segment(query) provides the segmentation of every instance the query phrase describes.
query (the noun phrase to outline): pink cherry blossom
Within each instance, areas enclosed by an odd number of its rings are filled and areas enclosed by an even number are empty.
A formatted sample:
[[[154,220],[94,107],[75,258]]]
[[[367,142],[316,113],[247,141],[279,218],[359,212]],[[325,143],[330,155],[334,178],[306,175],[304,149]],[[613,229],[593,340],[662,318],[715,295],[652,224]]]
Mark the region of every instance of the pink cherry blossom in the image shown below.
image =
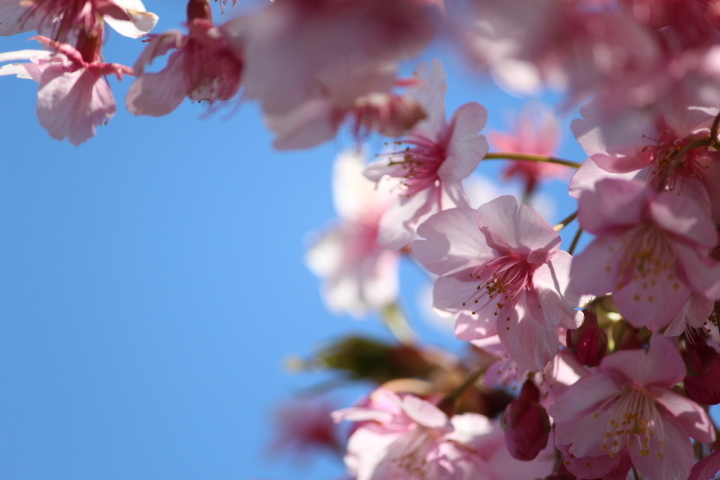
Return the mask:
[[[470,413],[449,417],[434,405],[411,395],[398,395],[387,390],[381,389],[375,391],[365,405],[334,412],[335,421],[347,420],[358,422],[349,440],[346,464],[350,474],[356,476],[357,480],[393,480],[397,479],[416,480],[428,479],[439,480],[532,480],[550,470],[553,462],[552,452],[544,451],[535,462],[521,462],[511,458],[504,447],[502,433],[497,425],[481,415]]]
[[[619,462],[627,455],[634,466],[648,478],[655,480],[687,479],[694,461],[690,437],[700,442],[712,442],[715,438],[714,426],[707,413],[698,405],[671,390],[685,375],[685,366],[675,345],[663,335],[653,335],[648,350],[630,350],[613,353],[605,358],[595,373],[582,378],[557,399],[557,403],[548,409],[555,422],[555,441],[558,446],[578,460],[565,462],[569,470],[582,478],[602,477],[619,466]],[[579,471],[584,462],[591,471]]]
[[[126,99],[127,109],[137,115],[163,116],[169,113],[179,106],[186,97],[196,101],[226,101],[232,99],[240,90],[244,65],[242,53],[236,46],[237,40],[229,41],[230,31],[234,31],[238,25],[238,21],[215,28],[211,20],[203,18],[193,18],[188,23],[188,34],[184,35],[178,31],[169,31],[151,38],[146,49],[137,61],[134,68],[138,78],[131,86]],[[154,59],[165,54],[171,50],[176,50],[170,55],[166,67],[158,73],[150,73],[145,71],[146,66],[152,63]]]
[[[0,35],[12,35],[27,31],[38,30],[50,37],[62,42],[67,41],[70,35],[81,30],[89,36],[102,37],[103,20],[121,35],[138,38],[150,32],[158,20],[157,15],[147,12],[141,0],[0,0]]]
[[[418,234],[425,239],[412,242],[412,252],[424,267],[439,277],[434,284],[434,307],[452,312],[467,312],[470,316],[464,330],[455,330],[460,339],[471,340],[497,333],[508,352],[519,365],[532,371],[541,370],[556,354],[558,347],[558,327],[577,328],[582,320],[582,314],[574,309],[579,304],[579,298],[566,291],[567,287],[571,258],[566,252],[559,250],[560,235],[528,206],[518,207],[515,197],[503,196],[482,206],[477,210],[462,208],[447,210],[430,217],[418,230]]]
[[[632,325],[656,331],[668,325],[682,310],[693,291],[711,299],[720,298],[720,263],[708,258],[708,251],[718,243],[718,236],[706,210],[691,199],[668,192],[658,194],[639,181],[606,179],[597,183],[595,191],[586,191],[581,195],[579,205],[579,220],[583,228],[598,237],[573,261],[571,273],[571,288],[578,292],[602,295],[611,291],[618,310]]]
[[[579,373],[585,374],[587,369],[578,363],[574,356],[566,350],[561,350],[542,370],[534,372],[520,366],[509,354],[496,335],[478,340],[470,341],[473,345],[485,353],[495,357],[483,376],[483,383],[488,387],[500,387],[512,391],[519,391],[523,383],[530,377],[540,389],[542,403],[546,406],[554,403],[556,397],[563,392],[580,377]]]
[[[685,195],[692,195],[711,206],[714,220],[720,219],[720,154],[706,145],[692,148],[692,144],[709,137],[710,128],[714,118],[720,112],[719,108],[692,107],[674,102],[666,102],[662,107],[654,110],[642,109],[628,110],[619,115],[603,116],[601,102],[595,101],[583,107],[580,112],[584,118],[574,120],[572,124],[573,132],[594,163],[604,170],[613,174],[624,174],[633,172],[654,187],[658,187],[662,182],[669,189]],[[676,157],[683,152],[682,158]]]
[[[371,164],[366,172],[367,178],[379,182],[386,182],[398,192],[398,199],[382,219],[378,241],[387,248],[398,249],[404,247],[414,238],[417,226],[434,213],[453,207],[469,207],[469,201],[460,183],[473,172],[488,149],[486,138],[478,133],[487,122],[487,110],[476,102],[463,104],[448,122],[445,117],[444,97],[446,92],[445,73],[440,62],[436,60],[432,64],[426,83],[409,94],[418,100],[428,114],[428,118],[419,123],[404,140],[395,143],[398,147],[403,144],[409,145],[397,151],[384,155],[382,159]],[[419,77],[424,77],[421,70]]]
[[[323,294],[326,303],[331,310],[361,316],[372,310],[380,309],[395,299],[397,292],[399,252],[387,250],[379,245],[376,239],[380,220],[393,198],[388,192],[378,189],[361,174],[365,164],[363,157],[355,152],[346,152],[336,160],[333,183],[335,206],[340,218],[336,225],[330,228],[315,241],[308,251],[306,260],[311,270],[324,279]]]
[[[61,140],[67,137],[72,144],[78,145],[94,136],[96,126],[107,122],[114,114],[116,110],[115,102],[105,76],[113,73],[120,79],[125,74],[132,74],[132,69],[122,65],[95,61],[89,62],[84,59],[80,52],[70,45],[59,43],[44,37],[34,37],[39,41],[53,49],[56,53],[33,51],[12,52],[0,55],[0,62],[22,59],[30,59],[32,63],[13,64],[2,67],[0,75],[15,74],[23,78],[31,78],[40,83],[38,94],[37,112],[40,123],[54,138]]]
[[[328,398],[308,400],[299,400],[284,404],[276,410],[274,415],[275,425],[275,438],[269,447],[269,452],[274,455],[284,454],[293,456],[296,461],[300,463],[307,462],[309,454],[326,451],[337,453],[343,450],[336,430],[336,426],[331,417],[331,412],[337,409]]]
[[[356,99],[352,106],[345,108],[335,105],[329,97],[321,97],[309,99],[284,113],[265,115],[265,124],[277,134],[273,144],[274,148],[282,150],[311,148],[334,138],[343,123],[349,123],[357,141],[361,142],[373,131],[392,137],[397,137],[403,135],[420,121],[426,117],[425,111],[417,101],[409,96],[392,93],[370,93]]]
[[[548,108],[536,103],[530,103],[523,110],[517,119],[512,132],[492,132],[488,134],[490,142],[497,150],[504,152],[534,154],[545,156],[555,156],[560,138],[559,121]],[[547,177],[567,177],[568,169],[560,165],[545,162],[523,161],[511,161],[502,173],[505,179],[517,177],[524,181],[526,190],[531,193],[535,188],[538,182]]]
[[[627,91],[631,84],[646,80],[657,69],[661,59],[659,46],[653,36],[631,16],[621,11],[600,11],[596,8],[587,8],[583,1],[527,0],[510,0],[499,2],[488,0],[470,2],[471,8],[455,11],[453,17],[457,19],[457,30],[474,63],[489,68],[492,75],[502,86],[523,93],[537,93],[546,85],[570,90],[574,98],[620,84]]]
[[[349,420],[362,422],[349,438],[346,462],[350,474],[361,480],[419,479],[424,478],[460,480],[489,477],[488,467],[466,442],[455,441],[452,436],[456,429],[474,430],[466,440],[472,441],[472,436],[482,435],[489,430],[489,422],[482,416],[475,414],[456,415],[452,420],[434,405],[411,395],[401,397],[387,390],[381,389],[374,392],[368,407],[359,407],[334,412],[335,421]]]
[[[397,0],[390,2],[383,0],[285,0],[274,2],[248,18],[246,31],[242,41],[246,54],[247,64],[245,83],[247,97],[259,99],[264,113],[272,115],[285,113],[308,100],[321,97],[330,98],[331,104],[343,110],[351,107],[359,97],[372,93],[389,93],[394,84],[398,61],[415,56],[435,34],[435,16],[439,13],[434,1]]]

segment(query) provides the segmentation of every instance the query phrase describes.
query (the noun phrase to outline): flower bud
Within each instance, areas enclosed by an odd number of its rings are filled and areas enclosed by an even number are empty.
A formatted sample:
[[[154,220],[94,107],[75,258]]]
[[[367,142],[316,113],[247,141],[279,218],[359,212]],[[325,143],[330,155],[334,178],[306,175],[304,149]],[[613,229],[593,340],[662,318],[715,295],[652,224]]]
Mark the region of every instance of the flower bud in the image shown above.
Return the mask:
[[[520,395],[507,406],[501,421],[501,425],[505,434],[505,442],[509,452],[516,459],[527,461],[533,460],[543,448],[547,445],[548,437],[551,427],[549,417],[544,407],[539,404],[540,393],[538,388],[531,380],[527,380],[523,385]]]
[[[700,403],[707,405],[714,405],[720,403],[720,354],[712,347],[705,344],[703,340],[701,344],[695,343],[689,344],[686,356],[688,367],[688,374],[684,379],[684,384],[686,392],[690,398]]]
[[[566,343],[569,350],[574,353],[581,364],[587,366],[599,366],[607,351],[608,341],[606,331],[598,326],[597,317],[595,311],[591,309],[587,309],[583,311],[585,318],[584,322],[579,328],[572,330],[568,330],[566,336]]]

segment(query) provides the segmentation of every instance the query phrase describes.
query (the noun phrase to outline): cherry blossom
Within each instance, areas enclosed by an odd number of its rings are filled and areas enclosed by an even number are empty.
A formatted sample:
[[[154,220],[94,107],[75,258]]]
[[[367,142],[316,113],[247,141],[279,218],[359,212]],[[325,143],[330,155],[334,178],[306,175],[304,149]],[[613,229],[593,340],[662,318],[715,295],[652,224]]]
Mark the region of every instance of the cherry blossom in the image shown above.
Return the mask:
[[[475,63],[489,68],[492,75],[500,84],[512,90],[527,94],[536,93],[545,85],[568,89],[573,98],[621,85],[622,89],[615,89],[616,98],[620,93],[629,95],[632,84],[646,83],[659,66],[661,58],[658,43],[649,32],[629,15],[621,11],[598,12],[596,8],[586,8],[583,1],[558,2],[553,0],[512,0],[501,2],[481,0],[470,3],[472,8],[454,11],[460,38]]]
[[[184,35],[178,31],[169,31],[151,38],[146,49],[137,61],[134,67],[137,79],[131,86],[126,99],[127,109],[137,115],[163,116],[171,112],[187,97],[195,101],[226,101],[232,99],[240,90],[244,65],[242,52],[237,46],[237,40],[230,41],[231,33],[237,31],[238,21],[218,27],[214,26],[211,19],[193,18],[188,21],[188,34]],[[158,73],[149,73],[144,69],[156,58],[172,50],[176,50],[170,55],[166,67]]]
[[[598,236],[585,250],[574,259],[571,272],[571,288],[578,292],[602,295],[611,292],[619,311],[631,324],[656,331],[668,325],[682,310],[693,291],[711,299],[720,298],[720,263],[708,258],[708,251],[718,243],[718,236],[706,210],[691,199],[668,192],[657,194],[640,181],[606,179],[597,183],[595,191],[586,191],[581,195],[579,205],[579,218],[582,228]]]
[[[557,403],[548,409],[555,422],[555,442],[580,462],[566,462],[569,470],[582,478],[602,477],[617,467],[626,454],[640,472],[654,480],[686,479],[694,461],[690,437],[700,442],[713,442],[715,434],[711,419],[700,406],[670,390],[685,377],[685,367],[676,346],[662,335],[654,335],[647,350],[630,350],[613,353],[605,358],[595,373],[582,378],[557,399]],[[577,464],[587,460],[593,471],[576,471]]]
[[[573,120],[572,130],[579,141],[594,163],[602,169],[613,174],[622,174],[637,172],[636,176],[656,187],[662,184],[682,195],[693,195],[701,201],[710,203],[714,220],[720,219],[720,157],[717,151],[708,148],[707,140],[714,117],[720,112],[716,107],[711,108],[685,105],[667,102],[663,107],[651,111],[646,109],[629,110],[620,115],[610,117],[602,115],[600,102],[595,101],[581,108],[582,119]]]
[[[334,412],[335,421],[347,420],[358,422],[349,440],[346,462],[349,472],[359,480],[423,479],[452,480],[534,480],[539,472],[549,472],[552,464],[552,455],[545,452],[534,462],[520,462],[509,457],[503,446],[503,437],[499,428],[482,415],[467,413],[450,417],[430,403],[412,395],[398,395],[384,389],[375,390],[365,405]]]
[[[534,102],[525,107],[518,117],[511,132],[492,132],[488,134],[490,142],[497,150],[503,152],[532,154],[551,157],[556,154],[560,138],[559,121],[550,109]],[[524,181],[526,191],[530,192],[534,191],[538,182],[547,177],[558,177],[563,178],[567,176],[568,168],[561,165],[546,162],[524,161],[513,161],[503,170],[503,176],[507,179],[517,177]]]
[[[573,309],[579,304],[579,298],[566,291],[571,258],[566,252],[559,250],[560,240],[559,234],[528,206],[518,207],[515,197],[503,196],[482,206],[477,210],[462,208],[446,210],[433,216],[420,226],[417,233],[425,239],[412,242],[412,252],[424,267],[439,276],[434,285],[434,307],[453,312],[469,312],[471,321],[457,326],[456,335],[461,339],[472,340],[496,333],[515,361],[528,370],[540,370],[555,356],[558,346],[558,327],[577,328],[582,320],[582,313]]]
[[[322,0],[318,1],[298,0],[282,0],[274,2],[248,19],[246,36],[242,43],[246,50],[247,68],[245,73],[246,97],[260,100],[264,112],[271,115],[287,112],[308,100],[323,97],[330,98],[333,105],[343,109],[350,108],[358,98],[371,93],[389,93],[394,83],[397,71],[397,62],[415,55],[428,43],[435,33],[434,19],[438,12],[436,2],[408,0],[398,0],[389,3],[383,0]]]
[[[307,400],[298,400],[284,404],[274,411],[275,429],[275,438],[268,450],[274,455],[289,454],[299,463],[307,462],[309,453],[316,451],[329,451],[335,453],[341,451],[342,446],[334,423],[331,418],[332,411],[336,410],[333,403],[326,398]]]
[[[362,171],[365,166],[363,157],[358,152],[348,152],[338,157],[335,165],[333,185],[335,207],[340,216],[339,222],[324,233],[315,241],[308,251],[306,260],[311,270],[324,279],[323,296],[329,308],[335,312],[344,311],[356,316],[362,316],[369,310],[380,309],[395,299],[397,292],[397,275],[399,252],[386,250],[376,242],[379,221],[392,200],[392,196],[387,192],[376,189],[374,184],[363,177]]]
[[[102,37],[103,20],[120,34],[132,38],[138,38],[150,32],[158,21],[157,15],[147,12],[141,0],[0,0],[0,35],[13,35],[23,32],[37,30],[56,40],[63,42],[67,41],[69,36],[81,30],[87,35]]]
[[[275,148],[281,150],[310,148],[334,138],[343,123],[350,123],[355,138],[361,142],[373,131],[392,137],[397,137],[403,135],[427,115],[418,102],[409,96],[392,93],[380,93],[374,92],[357,98],[351,106],[345,108],[337,107],[329,97],[320,97],[307,100],[286,112],[275,114],[265,114],[266,125],[278,135],[272,144]]]
[[[460,182],[471,174],[487,151],[487,142],[484,136],[478,134],[487,121],[487,110],[476,102],[463,104],[448,122],[445,117],[444,97],[447,88],[444,69],[438,60],[432,63],[426,83],[408,94],[417,99],[427,112],[428,118],[419,123],[404,140],[394,143],[398,146],[405,144],[409,146],[385,155],[379,160],[369,165],[366,175],[369,179],[379,182],[386,182],[398,192],[398,199],[381,220],[379,242],[388,248],[397,249],[404,247],[414,238],[417,226],[434,213],[453,207],[470,207],[469,201]],[[424,75],[422,69],[418,74],[421,79]]]
[[[67,138],[76,146],[94,136],[97,125],[106,123],[114,114],[116,110],[115,102],[105,75],[114,74],[120,79],[125,74],[132,74],[132,69],[126,66],[98,61],[86,61],[80,52],[70,45],[59,43],[44,37],[34,37],[39,41],[53,49],[55,53],[30,50],[0,54],[0,62],[24,59],[30,59],[31,63],[11,64],[0,68],[0,75],[15,74],[22,78],[31,78],[41,84],[38,93],[37,113],[40,123],[50,134],[53,138],[60,140]]]

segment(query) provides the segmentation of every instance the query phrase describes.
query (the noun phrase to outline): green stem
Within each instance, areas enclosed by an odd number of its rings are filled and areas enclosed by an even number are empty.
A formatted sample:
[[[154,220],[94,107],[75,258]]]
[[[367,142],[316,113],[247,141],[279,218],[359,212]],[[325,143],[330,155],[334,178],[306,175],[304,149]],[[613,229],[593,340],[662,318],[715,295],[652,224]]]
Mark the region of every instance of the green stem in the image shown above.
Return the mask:
[[[446,395],[439,403],[439,405],[447,405],[453,403],[463,394],[465,390],[474,385],[485,372],[488,367],[479,368],[472,372],[463,383],[452,392]]]
[[[578,169],[582,164],[577,162],[546,156],[532,154],[508,152],[498,152],[496,153],[489,153],[484,156],[484,160],[494,160],[498,159],[509,160],[532,161],[538,162],[553,163]]]
[[[401,307],[396,301],[385,306],[382,312],[382,319],[384,323],[397,339],[401,343],[407,345],[415,343],[416,336],[407,319]]]
[[[573,254],[581,236],[583,232],[583,228],[579,228],[572,240],[570,246],[567,252],[571,255],[574,255]]]
[[[558,232],[564,228],[570,223],[576,219],[578,215],[578,211],[575,211],[553,227],[554,230]]]
[[[716,147],[720,146],[719,145],[718,138],[718,129],[720,122],[720,114],[718,114],[714,119],[710,132],[710,140],[712,144]]]

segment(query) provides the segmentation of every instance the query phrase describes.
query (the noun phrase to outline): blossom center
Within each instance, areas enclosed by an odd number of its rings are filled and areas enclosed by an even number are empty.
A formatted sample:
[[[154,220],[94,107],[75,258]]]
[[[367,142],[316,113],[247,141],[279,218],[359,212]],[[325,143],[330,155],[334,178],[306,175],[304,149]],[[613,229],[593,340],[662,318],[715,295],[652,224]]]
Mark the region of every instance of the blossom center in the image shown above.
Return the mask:
[[[463,308],[469,306],[473,308],[472,314],[475,315],[480,310],[493,303],[496,305],[495,316],[506,306],[513,303],[518,293],[531,283],[534,269],[524,258],[514,253],[510,253],[492,260],[472,270],[470,274],[474,281],[478,281],[476,291],[467,301],[462,303]]]
[[[403,179],[401,184],[404,189],[403,195],[411,196],[431,186],[435,186],[439,180],[438,171],[447,156],[446,148],[442,145],[438,144],[431,140],[416,134],[409,134],[408,138],[399,143],[411,145],[400,151],[391,154],[390,165],[400,165],[403,169],[403,175],[394,175]]]
[[[692,148],[684,153],[680,161],[675,161],[677,155],[691,143],[702,138],[698,135],[693,135],[683,138],[678,138],[672,131],[662,131],[660,138],[654,146],[646,146],[642,150],[649,154],[651,164],[649,174],[649,178],[662,178],[668,174],[667,184],[672,190],[678,178],[684,178],[695,177],[701,180],[705,177],[705,171],[710,167],[703,161],[707,156],[707,147]],[[668,168],[672,165],[672,170],[668,172]]]
[[[621,393],[614,397],[614,402],[609,411],[609,420],[601,448],[612,457],[633,439],[637,439],[640,455],[644,456],[651,453],[651,443],[656,435],[658,439],[656,443],[660,450],[655,454],[662,458],[663,440],[664,435],[661,417],[652,395],[645,388],[635,385],[626,385]],[[600,413],[595,413],[596,419]]]
[[[677,290],[680,286],[674,274],[676,265],[676,260],[669,242],[664,232],[651,224],[646,223],[637,226],[628,232],[623,238],[623,247],[625,254],[619,266],[618,290],[623,288],[631,282],[642,282],[643,289],[655,287],[661,276],[667,273],[667,281],[673,282],[673,288]],[[647,300],[652,301],[652,295]]]

